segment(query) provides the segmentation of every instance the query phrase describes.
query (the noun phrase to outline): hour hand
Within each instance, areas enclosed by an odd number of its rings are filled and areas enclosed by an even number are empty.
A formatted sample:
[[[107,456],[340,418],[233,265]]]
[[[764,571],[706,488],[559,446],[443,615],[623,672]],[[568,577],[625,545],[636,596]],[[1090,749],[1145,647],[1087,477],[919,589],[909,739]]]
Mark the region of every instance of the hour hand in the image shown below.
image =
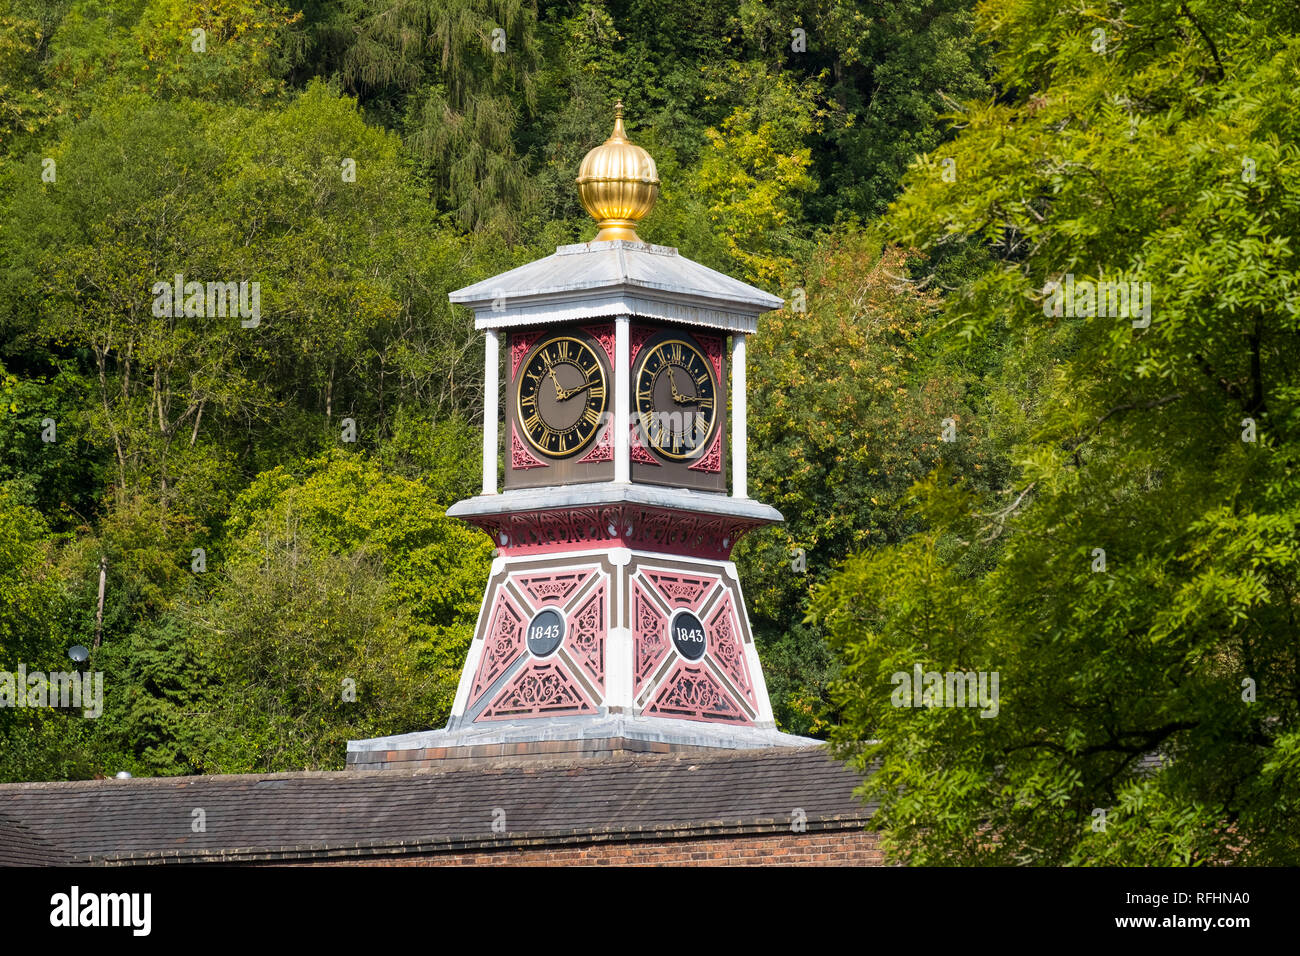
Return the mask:
[[[570,389],[562,389],[558,396],[558,400],[566,400],[585,391],[593,386],[597,382],[593,380]]]
[[[677,388],[674,374],[670,368],[671,397],[679,404],[700,403],[703,399],[699,396],[689,396],[682,393]]]
[[[671,367],[669,370],[669,374],[671,390],[671,396],[676,403],[683,403],[688,399],[678,389],[676,385],[675,374]]]
[[[559,383],[553,366],[548,367],[548,372],[555,388],[557,401],[561,401],[568,397],[565,390]]]

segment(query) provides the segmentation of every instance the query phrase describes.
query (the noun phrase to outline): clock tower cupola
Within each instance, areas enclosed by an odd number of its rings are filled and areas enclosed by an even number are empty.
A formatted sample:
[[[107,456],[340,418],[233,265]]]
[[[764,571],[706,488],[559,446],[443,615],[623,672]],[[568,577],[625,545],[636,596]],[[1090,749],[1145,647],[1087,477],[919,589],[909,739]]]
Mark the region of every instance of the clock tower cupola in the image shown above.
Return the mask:
[[[817,743],[777,732],[731,550],[747,531],[782,519],[778,511],[748,497],[746,458],[746,342],[762,313],[782,307],[781,299],[637,237],[637,224],[654,207],[659,184],[655,162],[625,131],[620,103],[609,140],[587,153],[576,178],[580,200],[599,228],[592,241],[559,247],[554,254],[452,293],[451,302],[469,307],[486,339],[482,492],[447,509],[490,535],[497,547],[480,614],[446,730],[349,743],[349,764],[375,766],[374,751],[437,753],[446,759],[498,748],[501,755],[570,753],[577,758],[617,752],[766,747]]]

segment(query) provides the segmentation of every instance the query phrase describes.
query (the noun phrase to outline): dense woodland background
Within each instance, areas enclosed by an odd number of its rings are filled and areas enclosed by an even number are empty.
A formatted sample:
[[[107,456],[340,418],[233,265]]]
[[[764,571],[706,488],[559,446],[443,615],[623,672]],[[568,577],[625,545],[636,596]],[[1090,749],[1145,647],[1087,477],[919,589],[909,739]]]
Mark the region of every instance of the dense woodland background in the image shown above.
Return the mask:
[[[743,541],[737,556],[781,728],[824,737],[865,770],[890,851],[907,862],[1300,862],[1300,334],[1299,12],[1293,0],[742,0],[533,3],[497,0],[0,0],[0,670],[69,670],[68,646],[93,644],[99,559],[109,562],[103,640],[89,665],[105,673],[105,714],[95,721],[59,710],[0,709],[0,780],[341,768],[346,739],[441,726],[448,714],[491,558],[488,538],[442,513],[476,488],[482,341],[446,293],[594,234],[572,184],[582,155],[609,135],[613,101],[624,100],[630,135],[657,159],[663,190],[640,235],[786,298],[751,341],[751,493],[788,519]],[[202,280],[260,280],[262,322],[153,317],[151,285],[179,273]],[[1064,275],[1152,282],[1152,321],[1044,315],[1043,284]],[[924,669],[999,671],[1001,710],[891,707],[891,673]],[[1156,752],[1166,766],[1143,774],[1138,760]],[[355,419],[358,441],[342,441],[342,418]]]

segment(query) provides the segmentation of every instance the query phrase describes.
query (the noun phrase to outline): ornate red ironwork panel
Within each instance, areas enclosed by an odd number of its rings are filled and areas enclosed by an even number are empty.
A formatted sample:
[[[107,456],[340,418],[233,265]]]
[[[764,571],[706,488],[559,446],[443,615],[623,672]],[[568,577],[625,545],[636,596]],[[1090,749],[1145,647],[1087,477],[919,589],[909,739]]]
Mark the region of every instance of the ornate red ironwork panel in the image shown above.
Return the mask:
[[[637,356],[647,340],[660,331],[652,327],[633,325],[630,329],[630,363],[634,366]]]
[[[709,621],[710,654],[721,669],[754,707],[758,706],[757,700],[745,655],[731,594],[726,594]]]
[[[589,452],[580,459],[580,463],[597,463],[613,461],[614,455],[611,432],[613,423],[613,415],[607,413],[605,422],[596,440],[595,444]]]
[[[589,570],[513,575],[511,579],[529,598],[537,609],[546,604],[565,604],[585,583],[593,572]]]
[[[533,661],[519,671],[480,715],[478,720],[495,720],[575,714],[595,714],[597,709],[578,683],[559,660],[550,660],[545,662]]]
[[[511,463],[513,468],[517,470],[524,470],[542,467],[548,467],[547,463],[540,460],[530,452],[520,439],[513,421],[511,421]]]
[[[667,621],[653,601],[646,586],[638,579],[632,579],[633,598],[634,666],[634,693],[639,696],[645,685],[668,651],[668,642],[666,633]]]
[[[469,703],[471,707],[476,703],[501,674],[505,672],[524,651],[526,619],[525,615],[502,589],[496,592],[490,625],[485,636],[485,645],[473,682]]]
[[[539,330],[531,332],[510,333],[511,371],[511,379],[515,378],[519,366],[532,346],[543,332]]]
[[[660,463],[651,453],[645,445],[643,439],[643,430],[638,420],[634,420],[630,427],[630,457],[633,462],[652,465],[660,468]]]
[[[691,470],[695,470],[713,473],[721,472],[722,456],[722,430],[718,429],[711,442],[708,451],[695,462],[687,467]]]
[[[566,644],[570,654],[592,677],[600,691],[604,691],[607,626],[607,585],[602,581],[595,589],[568,618]]]
[[[692,665],[680,660],[644,712],[658,716],[713,722],[752,723],[740,706],[727,692],[720,682],[703,665]]]
[[[714,369],[719,388],[726,387],[722,381],[722,339],[716,336],[701,334],[696,334],[696,338],[704,349]]]
[[[696,576],[673,572],[646,570],[645,575],[665,599],[666,603],[675,607],[685,606],[698,612],[704,598],[719,579],[715,576]]]
[[[539,510],[468,518],[470,522],[489,532],[505,554],[552,553],[592,548],[625,547],[725,560],[739,537],[764,522],[687,513],[646,506],[628,504],[611,506],[548,511]]]
[[[604,325],[585,326],[581,328],[598,341],[608,358],[612,367],[615,362],[615,333],[613,324],[602,324]]]

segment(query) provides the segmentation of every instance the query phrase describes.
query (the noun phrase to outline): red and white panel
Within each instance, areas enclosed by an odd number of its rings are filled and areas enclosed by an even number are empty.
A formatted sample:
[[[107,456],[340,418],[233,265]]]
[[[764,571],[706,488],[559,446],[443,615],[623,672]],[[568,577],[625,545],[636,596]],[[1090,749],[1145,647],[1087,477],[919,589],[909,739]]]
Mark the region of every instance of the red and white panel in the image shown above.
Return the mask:
[[[756,719],[760,706],[747,656],[732,585],[719,574],[687,572],[678,568],[642,566],[630,576],[634,653],[634,697],[646,715],[705,721],[748,724]],[[686,611],[696,616],[705,629],[705,650],[698,660],[690,660],[677,648],[669,632],[672,619]]]
[[[536,570],[513,572],[493,588],[484,650],[478,664],[465,710],[477,720],[495,720],[542,716],[596,714],[605,693],[610,602],[610,580],[600,567],[567,568],[550,571]],[[539,659],[528,647],[527,632],[530,621],[544,609],[557,613],[564,619],[564,636],[558,649]]]

